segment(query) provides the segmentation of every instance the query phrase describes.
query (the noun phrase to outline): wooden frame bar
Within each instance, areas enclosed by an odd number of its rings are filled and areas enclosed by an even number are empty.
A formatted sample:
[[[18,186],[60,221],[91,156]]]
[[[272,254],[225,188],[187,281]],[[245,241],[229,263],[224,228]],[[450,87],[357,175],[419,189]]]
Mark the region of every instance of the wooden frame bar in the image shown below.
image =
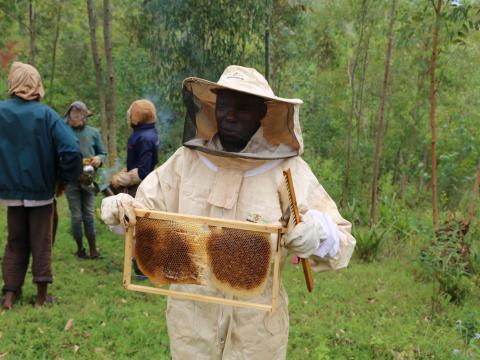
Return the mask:
[[[276,311],[276,304],[279,290],[280,274],[280,239],[285,230],[281,225],[260,224],[231,220],[226,220],[207,217],[195,216],[148,210],[139,209],[135,209],[136,217],[140,217],[164,220],[185,221],[204,224],[211,226],[225,227],[243,230],[260,232],[272,234],[276,234],[273,269],[272,292],[272,300],[270,305],[230,299],[221,298],[192,293],[177,291],[150,286],[137,285],[131,283],[132,264],[133,252],[133,228],[129,227],[126,232],[125,237],[125,254],[124,265],[123,286],[128,290],[161,295],[173,297],[181,299],[206,302],[225,305],[249,308],[271,312]]]
[[[215,218],[200,216],[180,214],[158,211],[139,209],[135,209],[136,216],[139,217],[164,220],[185,221],[221,227],[228,227],[243,230],[270,233],[276,233],[280,228],[283,232],[287,230],[279,226],[270,224],[261,224],[250,222]]]

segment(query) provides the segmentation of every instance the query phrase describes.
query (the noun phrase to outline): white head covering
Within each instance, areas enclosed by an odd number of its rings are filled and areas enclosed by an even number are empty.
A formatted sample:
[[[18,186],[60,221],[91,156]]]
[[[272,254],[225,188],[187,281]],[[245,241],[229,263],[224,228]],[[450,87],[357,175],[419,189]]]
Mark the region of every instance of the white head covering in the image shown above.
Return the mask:
[[[36,68],[31,65],[19,62],[13,62],[8,77],[8,95],[15,95],[25,100],[40,100],[44,95],[44,90],[40,75]]]

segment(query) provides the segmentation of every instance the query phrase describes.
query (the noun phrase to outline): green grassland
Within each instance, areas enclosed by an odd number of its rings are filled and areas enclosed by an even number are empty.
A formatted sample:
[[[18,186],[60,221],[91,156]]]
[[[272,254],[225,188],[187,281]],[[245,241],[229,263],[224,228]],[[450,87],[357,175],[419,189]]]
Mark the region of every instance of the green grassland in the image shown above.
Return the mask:
[[[414,255],[403,255],[401,251],[395,256],[385,256],[379,261],[367,265],[354,259],[347,270],[315,274],[316,289],[311,295],[305,291],[301,269],[288,264],[281,275],[290,297],[290,331],[288,359],[469,359],[480,358],[480,340],[468,338],[461,330],[463,324],[474,324],[480,317],[479,289],[460,306],[443,302],[433,318],[431,310],[432,284],[415,279]],[[13,310],[0,312],[0,359],[169,359],[169,343],[164,319],[165,297],[128,292],[122,288],[123,242],[121,237],[114,235],[99,221],[97,227],[99,245],[104,258],[100,260],[77,260],[73,254],[75,246],[69,234],[69,220],[65,200],[61,199],[59,207],[60,225],[54,252],[55,281],[51,289],[58,300],[57,304],[35,310],[31,304],[36,293],[28,273],[22,297]],[[3,254],[6,237],[6,208],[0,208],[0,254]]]

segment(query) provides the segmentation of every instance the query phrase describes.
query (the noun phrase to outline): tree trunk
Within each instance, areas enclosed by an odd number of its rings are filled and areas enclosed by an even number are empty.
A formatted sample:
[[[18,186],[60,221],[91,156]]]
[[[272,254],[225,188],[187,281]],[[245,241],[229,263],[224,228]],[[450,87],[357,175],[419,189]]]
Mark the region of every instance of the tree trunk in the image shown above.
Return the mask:
[[[431,170],[432,178],[431,176],[432,196],[432,214],[434,230],[437,232],[439,227],[438,200],[436,176],[436,87],[435,78],[436,62],[438,46],[438,31],[439,23],[442,1],[443,0],[437,0],[436,5],[432,1],[433,7],[434,5],[435,17],[433,27],[433,42],[431,59],[430,64],[430,115],[431,137]]]
[[[364,100],[365,85],[366,79],[366,75],[368,64],[369,47],[370,41],[371,31],[369,31],[366,41],[365,50],[362,66],[362,71],[360,83],[359,95],[357,107],[358,111],[356,111],[356,146],[355,155],[358,160],[359,158],[359,152],[360,136],[362,125],[362,120]]]
[[[423,90],[425,76],[428,72],[422,66],[418,73],[416,84],[416,99],[414,104],[410,112],[412,123],[409,127],[410,129],[406,135],[406,139],[407,149],[404,163],[402,167],[402,172],[400,178],[400,198],[404,198],[406,192],[409,179],[407,171],[412,163],[414,157],[415,149],[418,140],[417,138],[418,136],[417,125],[419,122],[418,110],[422,105],[423,99],[422,88]]]
[[[388,36],[384,74],[382,95],[380,101],[379,117],[376,129],[376,139],[375,154],[373,168],[371,195],[370,227],[376,224],[376,207],[378,192],[378,181],[380,165],[381,155],[382,134],[384,125],[384,113],[387,94],[388,82],[390,66],[393,38],[393,30],[396,14],[396,0],[392,0],[390,24],[389,25]]]
[[[29,2],[29,25],[30,43],[30,47],[31,65],[35,66],[35,38],[36,34],[35,29],[35,15],[34,2],[35,1],[31,0]]]
[[[354,55],[353,61],[349,70],[349,80],[351,88],[351,104],[347,132],[347,149],[345,170],[343,188],[340,204],[343,208],[347,205],[350,182],[350,177],[352,146],[353,119],[355,111],[356,97],[355,87],[356,71],[358,64],[361,47],[363,40],[365,18],[367,10],[366,4],[367,0],[362,0],[361,9],[360,32],[357,46]]]
[[[99,99],[100,121],[102,136],[102,140],[109,152],[108,130],[108,126],[106,112],[105,95],[105,91],[102,78],[102,73],[96,38],[96,23],[94,5],[93,0],[87,0],[87,5],[89,21],[90,32],[90,36],[92,52],[92,57],[94,65],[95,71],[96,85]]]
[[[60,28],[60,23],[62,11],[61,6],[62,8],[62,1],[57,4],[58,6],[56,20],[55,30],[52,47],[52,67],[49,86],[49,93],[48,91],[49,97],[49,103],[53,102],[52,101],[53,93],[53,85],[55,76],[56,64],[56,54]]]
[[[270,78],[270,39],[271,17],[271,7],[269,3],[269,1],[267,1],[267,11],[265,29],[264,41],[265,53],[265,77],[268,82]]]
[[[104,41],[108,75],[108,84],[109,86],[107,107],[108,119],[109,142],[108,144],[109,148],[110,160],[112,163],[117,159],[116,136],[116,109],[115,86],[115,78],[113,62],[110,28],[111,16],[111,11],[109,3],[109,0],[103,0],[104,8]]]
[[[281,40],[281,21],[284,9],[280,0],[271,0],[268,10],[270,14],[269,51],[269,83],[275,94],[279,95],[279,75],[282,62],[279,51],[282,45],[280,42]]]

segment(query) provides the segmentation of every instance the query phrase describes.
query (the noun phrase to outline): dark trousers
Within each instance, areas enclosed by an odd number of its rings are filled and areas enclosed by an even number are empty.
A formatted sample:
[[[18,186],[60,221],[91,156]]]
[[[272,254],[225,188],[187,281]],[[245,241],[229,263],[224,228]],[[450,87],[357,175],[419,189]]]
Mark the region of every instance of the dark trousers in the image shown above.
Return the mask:
[[[82,249],[82,238],[83,234],[82,229],[82,223],[84,228],[86,237],[90,244],[95,238],[95,195],[81,188],[78,183],[69,183],[66,192],[69,207],[71,216],[71,222],[72,234],[79,248],[78,250]]]
[[[55,243],[58,226],[58,220],[59,222],[57,207],[57,201],[58,200],[54,199],[53,206],[53,220],[52,239],[52,247]]]
[[[30,254],[32,255],[32,267],[33,281],[36,283],[52,283],[53,280],[51,263],[52,259],[52,239],[53,217],[53,204],[36,207],[25,207],[21,206],[9,207],[7,212],[8,234],[8,238],[2,262],[2,269],[4,285],[3,292],[10,291],[20,293],[29,264]]]

